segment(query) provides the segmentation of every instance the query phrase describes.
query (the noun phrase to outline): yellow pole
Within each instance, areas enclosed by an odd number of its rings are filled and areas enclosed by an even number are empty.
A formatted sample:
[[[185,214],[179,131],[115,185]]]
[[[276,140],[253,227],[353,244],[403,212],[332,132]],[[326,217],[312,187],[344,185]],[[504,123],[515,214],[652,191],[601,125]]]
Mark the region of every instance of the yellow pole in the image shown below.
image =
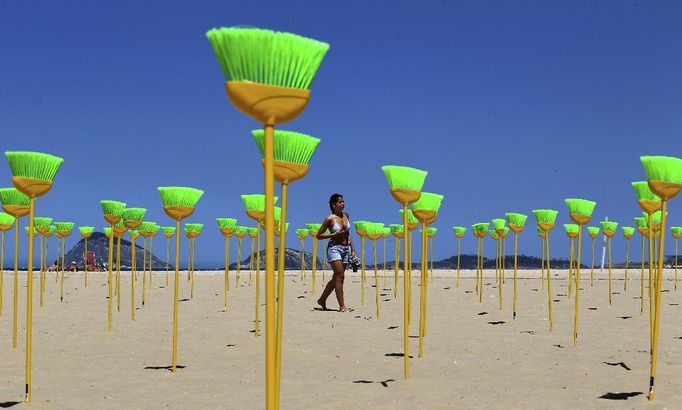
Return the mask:
[[[552,303],[551,280],[550,254],[549,235],[549,231],[546,231],[545,236],[546,253],[545,251],[546,259],[547,274],[546,272],[547,284],[548,297],[549,327],[551,333],[553,329],[552,310]]]
[[[396,237],[395,247],[394,264],[394,287],[393,291],[394,295],[394,299],[398,298],[397,297],[398,287],[398,273],[400,261],[399,259],[400,257],[400,238]]]
[[[648,234],[649,250],[648,254],[649,264],[649,275],[648,279],[649,285],[650,318],[650,342],[653,346],[654,323],[655,315],[655,307],[653,293],[653,263],[654,253],[653,248],[656,241],[652,225],[652,214],[648,214]]]
[[[146,236],[143,236],[143,286],[143,290],[146,284]],[[134,279],[137,280],[136,275],[133,274]],[[133,248],[134,250],[134,246],[133,244]]]
[[[260,253],[261,243],[260,236],[261,226],[258,222],[257,248],[256,269],[255,275],[256,275],[255,281],[256,285],[255,293],[256,291],[255,300],[255,337],[260,337],[259,324],[259,316],[260,294]]]
[[[312,265],[311,272],[312,278],[311,291],[311,295],[314,295],[315,291],[315,286],[317,258],[317,253],[318,245],[316,236],[313,236],[313,240]]]
[[[675,261],[674,280],[674,289],[676,292],[677,286],[677,274],[678,254],[678,238],[675,238]]]
[[[662,200],[661,214],[660,243],[658,254],[658,271],[656,277],[655,311],[653,340],[650,376],[649,399],[650,401],[654,400],[654,387],[655,381],[657,360],[660,316],[661,302],[661,294],[664,258],[665,231],[667,208],[667,200]]]
[[[592,250],[592,259],[591,263],[590,280],[590,284],[591,288],[593,285],[593,281],[594,275],[593,276],[594,270],[594,263],[595,247],[595,243],[594,241],[595,237],[593,237],[591,238]]]
[[[18,304],[18,254],[19,232],[19,217],[16,217],[15,226],[14,251],[14,261],[13,302],[13,332],[12,347],[15,348],[17,347],[17,326],[18,322],[17,318]]]
[[[432,252],[433,246],[433,237],[431,237],[430,240],[429,248],[429,252],[431,260],[430,271],[431,279],[432,284],[433,282],[433,250]]]
[[[135,322],[135,286],[136,264],[136,259],[135,238],[131,238],[132,243],[131,246],[131,285],[131,320]],[[142,284],[143,298],[143,306],[144,304],[145,285],[144,276],[146,272],[146,267],[143,262],[143,280]],[[143,251],[144,253],[145,240],[146,238],[143,237]],[[144,254],[143,255],[143,261],[145,261]]]
[[[412,242],[413,240],[412,231],[408,229],[406,234],[408,238],[408,251],[406,259],[407,261],[407,274],[408,280],[407,284],[408,288],[408,297],[407,301],[408,305],[408,324],[412,323],[411,322],[411,297],[412,277],[411,273],[412,265]],[[364,253],[364,245],[363,247],[363,255]]]
[[[266,280],[265,288],[266,310],[266,393],[267,397],[266,406],[269,410],[279,408],[275,395],[276,378],[275,367],[275,297],[274,274],[274,201],[274,169],[273,165],[274,157],[274,117],[265,128],[264,154],[265,170],[265,204],[266,258],[265,262]]]
[[[117,237],[117,271],[116,275],[117,277],[116,281],[117,297],[117,309],[120,313],[120,293],[121,295],[120,288],[120,265],[121,257],[120,259],[121,238],[122,234]],[[113,236],[113,231],[112,234]]]
[[[63,301],[64,291],[64,286],[65,264],[65,245],[66,237],[62,237],[64,238],[61,238],[61,245],[62,247],[61,252],[62,258],[60,289],[60,301],[64,302]]]
[[[87,267],[88,269],[87,262],[87,238],[85,238],[85,255],[84,264],[85,282],[85,287],[87,287],[88,281],[88,272]]]
[[[40,265],[39,278],[40,276],[39,284],[40,290],[39,288],[40,294],[40,307],[43,307],[43,267],[44,249],[43,236],[41,233],[39,241],[39,251]],[[2,309],[2,279],[0,279],[0,316]],[[4,255],[4,232],[2,232],[2,251]],[[4,274],[4,266],[0,261],[0,265],[2,265],[3,272]]]
[[[518,240],[516,231],[514,231],[514,266],[513,289],[513,319],[517,318],[516,317],[517,307],[517,264],[518,244]]]
[[[570,238],[570,247],[569,260],[568,281],[568,297],[570,298],[572,294],[573,282],[573,275],[572,271],[573,269],[574,247],[574,243],[573,238]]]
[[[425,223],[422,223],[421,242],[421,257],[420,263],[421,267],[420,278],[420,300],[419,333],[419,346],[418,357],[423,357],[423,341],[425,330],[425,312],[426,286],[428,271],[427,231],[427,227]]]
[[[627,290],[628,275],[629,259],[629,240],[630,239],[626,238],[626,263],[624,277],[624,292],[628,291]]]
[[[225,261],[224,284],[224,309],[227,309],[228,298],[229,280],[228,274],[229,264],[229,246],[228,237],[226,234],[225,239]]]
[[[179,270],[180,240],[181,220],[177,218],[176,223],[175,246],[175,268],[173,302],[173,329],[172,334],[173,338],[172,345],[172,365],[171,370],[174,374],[176,372],[177,358],[177,338],[178,324],[179,280]]]
[[[575,307],[574,324],[573,341],[574,347],[577,343],[578,332],[579,322],[579,303],[580,285],[581,281],[580,276],[581,263],[582,229],[582,225],[579,225],[577,254],[578,252],[577,261],[577,266],[575,272]]]
[[[191,238],[189,241],[190,246],[191,250],[191,291],[190,289],[191,298],[193,298],[195,281],[194,274],[195,249],[195,238]]]
[[[482,303],[483,295],[483,290],[484,282],[483,278],[484,270],[484,240],[482,237],[480,240],[481,244],[480,261],[481,266],[479,280],[480,281],[479,288],[479,303]]]
[[[149,261],[148,265],[149,277],[149,288],[151,291],[152,283],[152,269],[153,255],[152,251],[153,241],[153,237],[150,237],[149,240],[150,251],[149,252]]]
[[[542,291],[546,290],[545,289],[545,268],[546,248],[546,244],[545,237],[541,237],[542,249],[541,273],[541,281]]]
[[[107,329],[110,333],[112,329],[112,301],[113,297],[112,293],[113,283],[113,274],[112,270],[113,254],[113,239],[114,235],[113,228],[113,224],[111,224],[112,229],[110,233],[109,238],[108,253],[109,251],[108,260],[108,302],[107,325]]]
[[[35,203],[35,198],[31,197],[29,203],[29,210],[28,261],[27,284],[27,302],[26,339],[26,383],[25,387],[26,395],[25,402],[30,403],[31,401],[31,366],[32,320],[33,281],[33,269],[34,247],[33,235],[34,227]]]
[[[287,200],[288,188],[288,184],[282,182],[281,187],[281,193],[282,201],[279,229],[278,273],[277,290],[276,338],[275,361],[275,396],[277,407],[279,404],[282,349],[283,314],[284,302],[284,272],[286,241]]]
[[[360,279],[361,285],[361,305],[364,305],[364,295],[365,273],[365,239],[363,235],[361,238],[361,246],[362,250],[361,261],[361,281]]]
[[[477,237],[477,262],[476,266],[475,283],[475,288],[477,295],[480,291],[479,286],[480,258],[481,246],[481,242],[480,237]]]
[[[386,285],[386,237],[384,237],[383,240],[383,287],[387,286]]]
[[[2,231],[1,247],[0,260],[0,317],[2,314],[3,295],[4,269],[4,262],[5,240],[5,231]],[[41,301],[42,299],[42,293],[41,295]]]
[[[611,257],[611,238],[609,235],[607,240],[608,254],[608,262],[609,268],[608,272],[609,278],[609,304],[611,307],[612,303],[612,284]]]
[[[461,242],[461,238],[457,238],[458,249],[457,258],[457,274],[456,287],[459,288],[460,280],[460,262]]]
[[[497,255],[496,262],[498,269],[498,282],[499,304],[499,310],[501,311],[503,307],[503,291],[502,287],[503,285],[502,262],[502,239],[501,237],[496,241]]]
[[[377,263],[376,250],[376,240],[372,240],[373,246],[374,267],[375,279],[375,294],[376,314],[378,320],[380,317],[379,294],[378,277]]]
[[[643,314],[644,303],[643,299],[644,295],[644,235],[640,235],[641,237],[641,265],[640,288],[640,314]]]
[[[170,237],[166,237],[167,241],[167,252],[166,265],[166,269],[165,284],[166,288],[168,287],[169,271],[169,265],[170,245]]]
[[[409,321],[408,317],[409,313],[409,307],[408,303],[409,295],[409,283],[407,263],[408,259],[408,215],[407,205],[403,203],[403,219],[404,233],[405,237],[403,242],[404,248],[404,252],[403,257],[405,262],[404,271],[404,298],[403,302],[404,324],[404,330],[403,334],[404,338],[404,377],[407,381],[409,377]]]
[[[304,254],[305,256],[304,246],[304,242],[305,238],[301,238],[300,240],[301,244],[301,280],[303,280],[304,276],[305,265],[305,261]]]

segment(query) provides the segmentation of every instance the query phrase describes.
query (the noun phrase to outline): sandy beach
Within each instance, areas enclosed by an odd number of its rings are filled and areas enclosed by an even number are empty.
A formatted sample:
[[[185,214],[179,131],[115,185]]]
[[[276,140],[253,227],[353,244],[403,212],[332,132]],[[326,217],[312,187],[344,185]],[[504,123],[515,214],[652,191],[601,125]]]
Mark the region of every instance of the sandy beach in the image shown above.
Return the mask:
[[[662,322],[655,402],[649,403],[646,397],[649,375],[649,324],[647,310],[640,315],[639,270],[630,269],[627,293],[623,289],[623,270],[614,271],[613,305],[609,307],[606,271],[598,274],[593,287],[589,282],[589,271],[582,270],[581,321],[578,347],[572,346],[574,300],[567,297],[567,271],[553,271],[554,331],[549,333],[547,317],[547,293],[542,291],[538,271],[519,271],[518,318],[511,319],[512,287],[511,270],[503,288],[503,308],[501,312],[493,271],[486,271],[485,290],[482,304],[475,295],[472,270],[464,272],[458,289],[452,271],[436,271],[429,285],[427,332],[424,357],[417,358],[419,278],[414,278],[412,309],[410,380],[403,380],[402,337],[402,277],[397,300],[393,296],[393,272],[389,270],[385,286],[380,272],[380,318],[376,318],[374,272],[369,272],[362,306],[358,274],[348,274],[345,287],[347,304],[355,310],[349,313],[316,310],[315,302],[322,290],[322,273],[318,271],[314,297],[310,293],[310,274],[302,281],[299,272],[287,272],[286,283],[281,404],[285,408],[377,408],[388,409],[435,408],[674,408],[682,406],[682,340],[681,289],[675,293],[672,280],[665,281],[662,305]],[[48,273],[45,307],[40,308],[37,279],[34,299],[32,408],[264,408],[264,321],[258,339],[253,334],[255,280],[249,286],[249,272],[241,271],[238,287],[232,271],[228,311],[223,310],[223,272],[196,272],[195,295],[191,301],[186,274],[181,273],[179,341],[179,369],[175,375],[169,371],[171,352],[172,288],[165,288],[164,273],[155,272],[145,307],[141,307],[141,281],[137,281],[137,321],[131,321],[130,273],[122,274],[121,312],[114,311],[112,333],[106,333],[106,273],[90,274],[89,286],[84,289],[82,273],[67,275],[65,300],[61,304],[53,273]],[[12,350],[12,274],[5,272],[0,335],[0,407],[23,407],[26,275],[20,275],[18,348]],[[327,306],[337,308],[333,293]]]

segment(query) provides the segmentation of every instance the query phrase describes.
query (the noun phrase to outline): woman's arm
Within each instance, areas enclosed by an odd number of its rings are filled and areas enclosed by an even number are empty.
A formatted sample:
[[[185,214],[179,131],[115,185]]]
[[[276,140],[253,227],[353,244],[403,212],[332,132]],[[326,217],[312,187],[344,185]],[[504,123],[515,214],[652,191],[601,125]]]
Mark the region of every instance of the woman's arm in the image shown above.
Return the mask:
[[[324,234],[326,233],[323,233],[327,231],[330,224],[331,219],[328,215],[328,217],[326,217],[317,233],[316,238],[316,239],[321,240],[327,239],[332,237],[332,234]]]

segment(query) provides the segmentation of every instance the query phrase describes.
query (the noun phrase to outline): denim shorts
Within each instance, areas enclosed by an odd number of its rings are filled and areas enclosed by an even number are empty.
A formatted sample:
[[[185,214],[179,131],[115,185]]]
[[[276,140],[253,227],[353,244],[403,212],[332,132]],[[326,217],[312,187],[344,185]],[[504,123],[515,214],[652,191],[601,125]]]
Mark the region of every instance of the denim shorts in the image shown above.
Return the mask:
[[[339,260],[343,262],[344,266],[349,266],[350,246],[346,246],[337,244],[333,244],[331,240],[327,248],[327,261],[330,262]]]

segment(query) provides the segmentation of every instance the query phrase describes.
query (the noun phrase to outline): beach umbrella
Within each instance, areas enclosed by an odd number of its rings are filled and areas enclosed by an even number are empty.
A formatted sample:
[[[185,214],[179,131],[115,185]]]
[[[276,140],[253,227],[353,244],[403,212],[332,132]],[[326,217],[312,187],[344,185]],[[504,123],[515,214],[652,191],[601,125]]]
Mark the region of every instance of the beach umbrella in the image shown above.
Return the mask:
[[[230,218],[217,218],[218,227],[225,240],[224,252],[225,258],[224,287],[224,309],[227,310],[227,299],[229,288],[229,240],[234,234],[234,230],[238,219]],[[237,262],[240,264],[241,260]]]
[[[385,224],[379,223],[368,222],[364,224],[365,234],[367,238],[372,241],[373,252],[374,262],[374,273],[375,279],[374,283],[375,291],[375,296],[376,316],[378,320],[380,317],[379,292],[377,260],[376,253],[376,241],[381,238],[381,233]]]
[[[634,233],[635,227],[630,227],[624,226],[621,227],[626,243],[626,261],[624,277],[624,291],[627,291],[628,274],[629,262],[629,242],[632,237]]]
[[[197,203],[205,191],[189,187],[157,187],[163,204],[163,209],[167,216],[176,221],[175,240],[175,270],[174,283],[173,306],[172,359],[171,372],[176,373],[177,357],[177,331],[178,327],[179,271],[180,241],[180,229],[181,221],[187,218],[193,214]]]
[[[527,219],[527,215],[518,213],[506,213],[505,216],[509,229],[511,229],[514,234],[514,265],[513,288],[513,303],[512,307],[513,315],[513,319],[515,319],[517,311],[517,271],[518,265],[517,261],[518,251],[518,234],[523,231]],[[458,247],[458,260],[459,258],[459,245]]]
[[[675,263],[674,274],[674,290],[678,289],[677,288],[677,276],[678,254],[678,243],[679,239],[682,235],[682,227],[671,227],[671,233],[672,237],[675,239],[675,260],[674,265]]]
[[[135,299],[135,285],[136,263],[136,240],[139,236],[139,230],[135,229],[129,229],[128,234],[131,240],[131,320],[135,322],[135,310],[136,306]],[[144,292],[145,285],[144,277],[143,276],[142,287]],[[147,272],[143,270],[143,275]]]
[[[166,265],[166,269],[165,286],[168,287],[169,264],[170,246],[170,239],[175,236],[175,226],[162,226],[161,229],[165,238],[167,239],[167,250]]]
[[[304,278],[305,264],[305,257],[304,259],[305,251],[305,240],[309,235],[309,233],[307,229],[296,229],[296,234],[298,239],[300,240],[301,248],[300,255],[301,253],[301,280],[305,279]]]
[[[457,264],[456,283],[456,287],[459,288],[460,278],[460,267],[461,245],[461,240],[464,236],[466,232],[467,228],[460,226],[453,227],[453,232],[457,240]]]
[[[113,258],[113,252],[114,244],[113,240],[115,235],[113,231],[114,225],[121,222],[121,214],[126,205],[125,203],[112,200],[104,200],[100,201],[105,221],[111,225],[108,236],[109,241],[108,248],[109,253],[108,258],[108,302],[107,325],[108,332],[112,330],[112,302],[113,296],[112,292],[113,286],[112,270]],[[107,230],[105,229],[105,234],[107,234]]]
[[[16,218],[11,215],[7,213],[2,212],[0,215],[0,233],[1,237],[0,244],[0,316],[2,316],[3,293],[4,293],[3,287],[4,283],[4,270],[5,240],[5,232],[12,229],[14,223]]]
[[[353,224],[359,237],[361,238],[361,273],[360,277],[361,291],[361,305],[364,305],[364,295],[365,273],[365,245],[366,233],[365,226],[368,221],[364,221],[354,221]],[[315,239],[313,241],[314,245],[313,258],[316,262],[316,244]],[[314,282],[315,271],[313,268],[313,284]]]
[[[14,242],[14,265],[13,288],[13,322],[12,345],[13,349],[17,347],[17,326],[18,322],[17,318],[18,302],[18,260],[19,238],[19,226],[20,218],[28,215],[30,210],[30,199],[27,195],[15,188],[0,188],[0,200],[3,206],[3,210],[15,218],[14,227],[15,231]]]
[[[387,165],[382,167],[382,170],[389,186],[389,190],[395,201],[402,205],[403,232],[405,237],[403,258],[404,262],[404,279],[403,324],[404,330],[403,334],[404,348],[404,379],[409,378],[409,325],[411,285],[410,263],[409,252],[410,242],[409,244],[410,232],[408,222],[409,215],[408,206],[415,202],[420,198],[423,185],[428,172],[413,168],[401,166]]]
[[[400,262],[400,240],[404,237],[403,224],[391,224],[388,226],[396,240],[395,244],[394,261],[394,286],[393,291],[394,295],[394,299],[397,298],[398,284],[398,274]]]
[[[61,240],[62,245],[61,252],[61,261],[62,259],[61,268],[60,293],[60,301],[63,301],[64,295],[64,280],[65,262],[66,264],[65,257],[66,239],[70,236],[73,230],[75,224],[72,222],[55,222],[55,223],[57,229],[56,234]]]
[[[85,273],[84,284],[87,288],[88,278],[88,267],[87,252],[88,254],[87,245],[87,241],[94,231],[94,227],[90,226],[82,226],[78,227],[80,235],[84,238],[84,275]],[[48,230],[49,233],[49,227]]]
[[[553,297],[551,289],[551,283],[550,248],[549,243],[550,231],[555,227],[555,223],[558,211],[550,209],[538,209],[532,211],[536,218],[538,227],[544,231],[544,237],[545,259],[546,257],[545,265],[547,270],[546,274],[548,298],[548,315],[549,327],[550,333],[553,329],[552,308],[552,299]]]
[[[40,250],[39,254],[40,268],[40,277],[39,281],[40,285],[40,306],[43,307],[44,301],[45,277],[47,268],[45,258],[45,244],[47,235],[50,235],[50,227],[52,222],[52,218],[42,217],[34,217],[35,230],[41,234],[39,244]]]
[[[607,238],[608,267],[609,283],[609,301],[610,307],[612,304],[612,285],[611,281],[612,277],[611,265],[612,267],[611,258],[611,239],[615,234],[618,226],[618,222],[608,221],[602,221],[600,223],[603,233]]]
[[[63,159],[52,155],[36,152],[9,152],[5,153],[13,176],[12,180],[13,186],[29,197],[29,233],[34,231],[35,202],[37,198],[43,196],[51,189],[54,177],[63,163]],[[33,274],[34,241],[29,237],[28,256],[27,289],[27,298],[26,345],[26,395],[25,402],[31,402],[31,362],[32,320]]]
[[[641,264],[640,287],[640,313],[643,314],[644,304],[644,271],[645,249],[644,245],[645,237],[648,237],[648,233],[647,218],[643,217],[635,217],[634,220],[641,237]]]
[[[654,390],[658,348],[658,335],[659,331],[661,291],[664,258],[665,232],[667,213],[667,202],[677,196],[682,188],[682,159],[673,157],[657,156],[642,156],[640,159],[647,176],[649,186],[652,192],[661,198],[661,208],[662,216],[660,232],[659,264],[656,279],[656,294],[654,332],[650,377],[649,401],[654,399]]]
[[[274,216],[270,202],[274,195],[274,127],[292,120],[304,111],[310,97],[309,87],[329,47],[326,43],[291,34],[253,28],[234,27],[209,30],[207,35],[227,80],[226,86],[228,98],[238,110],[253,118],[264,126],[265,132],[264,152],[266,196],[267,206],[265,219],[266,231],[266,408],[271,409],[279,408],[279,394],[276,367],[274,261]]]
[[[239,273],[240,275],[241,257],[242,240],[247,234],[251,240],[250,243],[250,254],[249,265],[250,269],[249,274],[249,285],[251,285],[252,277],[252,272],[255,268],[255,261],[253,261],[255,242],[256,239],[259,235],[259,227],[255,227],[235,226],[235,235],[238,240],[238,262],[236,274],[236,283],[238,286]]]
[[[587,228],[589,237],[591,238],[591,258],[590,281],[590,286],[593,286],[594,272],[595,245],[595,238],[600,234],[600,227],[588,226]]]

